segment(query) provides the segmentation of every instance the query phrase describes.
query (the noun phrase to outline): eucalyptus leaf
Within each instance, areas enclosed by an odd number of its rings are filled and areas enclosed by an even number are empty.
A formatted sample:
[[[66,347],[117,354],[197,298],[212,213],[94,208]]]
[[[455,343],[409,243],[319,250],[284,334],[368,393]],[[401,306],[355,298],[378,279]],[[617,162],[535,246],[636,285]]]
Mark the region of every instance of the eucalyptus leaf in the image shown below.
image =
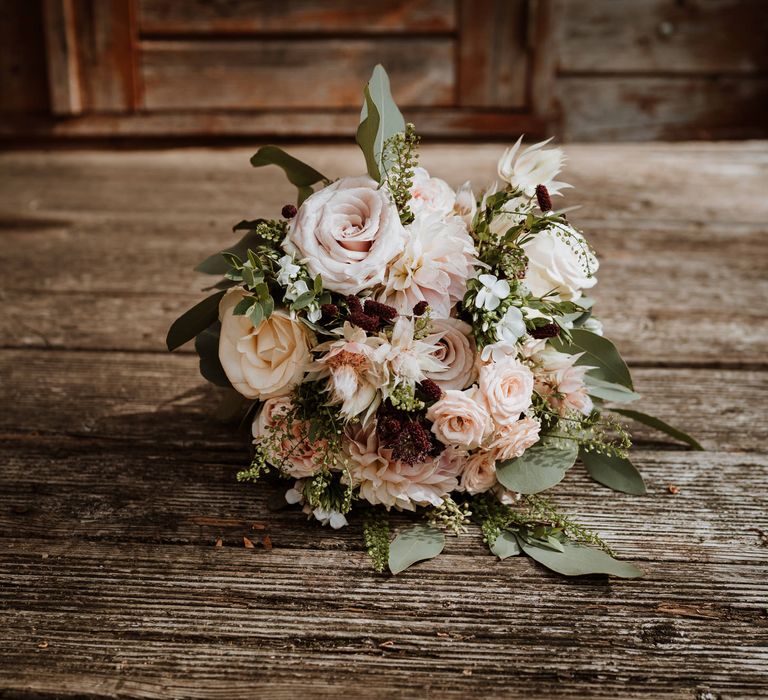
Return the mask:
[[[570,331],[571,342],[569,343],[560,338],[553,338],[551,342],[555,349],[570,354],[583,353],[577,362],[578,365],[588,365],[596,369],[590,370],[594,376],[605,381],[619,384],[633,391],[633,386],[629,369],[612,342],[602,336],[580,328],[575,328]]]
[[[260,148],[250,159],[252,166],[259,167],[270,165],[276,165],[284,171],[288,180],[298,188],[298,198],[297,203],[299,207],[307,197],[313,193],[312,185],[328,179],[318,171],[287,153],[282,149],[273,145],[268,145]]]
[[[256,301],[255,297],[250,296],[246,296],[238,302],[235,306],[233,310],[233,315],[246,315],[250,309]]]
[[[261,301],[265,319],[270,317],[274,310],[274,300],[270,295]]]
[[[262,305],[257,300],[252,306],[248,314],[248,317],[254,327],[258,329],[264,318],[264,313]]]
[[[578,446],[575,440],[546,440],[528,448],[520,457],[497,464],[496,476],[499,482],[510,490],[524,494],[535,494],[552,487],[562,480],[567,470],[571,468],[575,462],[578,454]]]
[[[395,134],[405,131],[405,121],[391,94],[389,78],[383,67],[379,64],[374,67],[371,78],[364,90],[365,98],[361,112],[361,121],[358,128],[356,140],[363,151],[370,176],[381,183],[384,173],[390,165],[384,152],[384,143]]]
[[[308,306],[314,299],[314,292],[308,291],[302,294],[292,303],[291,308],[295,310],[300,310]]]
[[[698,441],[688,434],[680,430],[653,416],[638,411],[626,409],[610,408],[611,411],[627,417],[640,423],[644,424],[668,435],[690,446],[695,450],[705,450]]]
[[[520,544],[524,552],[532,558],[555,572],[568,576],[575,576],[593,574],[606,574],[626,578],[637,578],[643,576],[643,571],[632,564],[615,559],[605,552],[583,545],[572,542],[561,543],[563,551],[557,551],[532,545],[521,540]]]
[[[201,375],[208,381],[218,386],[226,387],[230,387],[231,385],[224,371],[219,359],[219,341],[221,325],[218,321],[209,327],[196,336],[195,341],[195,349],[199,357],[199,367]]]
[[[226,292],[222,290],[207,297],[186,312],[171,325],[166,338],[166,344],[169,351],[174,350],[190,340],[218,320],[219,302]]]
[[[497,537],[494,543],[489,548],[492,554],[496,555],[501,560],[521,554],[522,551],[515,535],[509,531],[502,531]]]
[[[585,383],[590,396],[617,403],[629,403],[637,400],[641,398],[639,394],[619,384],[603,380],[593,376],[589,371],[585,376]]]
[[[389,558],[389,569],[394,574],[400,573],[416,562],[433,558],[441,553],[445,545],[445,534],[440,530],[422,524],[418,524],[399,533],[390,545]]]
[[[614,490],[630,494],[639,495],[646,494],[645,484],[638,470],[628,459],[613,455],[607,455],[581,449],[579,455],[591,477],[596,481]]]

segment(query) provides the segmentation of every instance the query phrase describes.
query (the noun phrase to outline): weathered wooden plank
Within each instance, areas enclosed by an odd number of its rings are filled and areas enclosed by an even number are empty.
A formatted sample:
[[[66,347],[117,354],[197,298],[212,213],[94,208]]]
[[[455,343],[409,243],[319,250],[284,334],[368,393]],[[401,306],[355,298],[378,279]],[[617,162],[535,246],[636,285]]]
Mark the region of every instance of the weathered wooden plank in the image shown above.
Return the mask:
[[[0,0],[0,45],[4,47],[0,54],[0,113],[15,113],[44,112],[48,106],[48,95],[46,53],[43,33],[42,4],[35,2],[20,3],[13,0]]]
[[[764,125],[768,116],[768,79],[761,77],[743,79],[719,76],[701,77],[641,77],[629,79],[621,77],[566,77],[556,82],[556,98],[562,106],[563,139],[576,141],[725,139],[746,138],[759,138],[764,135]]]
[[[666,0],[556,0],[555,15],[558,20],[557,46],[560,74],[579,73],[754,73],[768,68],[768,53],[765,49],[764,37],[768,31],[768,6],[761,0],[709,0],[691,3]]]
[[[13,490],[0,494],[0,531],[4,537],[33,539],[212,545],[220,537],[226,547],[243,547],[243,536],[257,543],[268,534],[274,548],[362,551],[361,519],[353,513],[348,527],[334,532],[305,517],[297,507],[271,511],[291,482],[246,485],[235,482],[236,471],[248,462],[247,438],[226,427],[210,427],[211,443],[199,448],[175,446],[178,436],[188,422],[186,416],[164,412],[158,422],[164,433],[157,432],[154,444],[126,444],[117,433],[110,439],[28,437],[8,440],[0,448],[2,480],[15,485]],[[635,497],[611,492],[591,481],[579,465],[548,496],[563,510],[600,534],[621,557],[649,561],[768,563],[763,533],[768,532],[768,509],[763,455],[638,451],[634,460],[646,479],[649,497]],[[492,561],[474,525],[468,534],[451,540],[450,552],[477,556],[486,565]],[[215,430],[234,443],[214,448]],[[410,522],[407,516],[391,515],[392,527]],[[674,495],[668,491],[670,483],[680,490]]]
[[[167,405],[183,394],[205,385],[197,370],[197,357],[193,354],[44,351],[24,349],[0,351],[0,405],[14,406],[14,410],[0,413],[0,431],[21,437],[34,430],[42,435],[63,435],[129,439],[136,442],[151,442],[157,439],[157,422],[164,412],[186,414],[190,421],[182,426],[176,436],[164,435],[164,440],[193,449],[210,434],[205,424],[211,400],[176,406]],[[765,402],[766,373],[756,371],[639,368],[634,371],[636,389],[644,396],[638,408],[647,410],[693,434],[708,448],[729,451],[761,450],[768,439],[768,425],[759,418]],[[660,437],[639,425],[634,432],[641,442],[651,439],[658,445]]]
[[[43,20],[47,58],[49,98],[51,111],[58,115],[78,115],[83,109],[82,81],[79,69],[77,50],[77,36],[75,4],[74,0],[43,0]]]
[[[528,69],[526,35],[526,3],[519,0],[475,0],[459,2],[460,12],[458,50],[458,80],[457,87],[458,103],[463,106],[503,108],[507,109],[525,107],[527,99]]]
[[[393,38],[392,39],[306,40],[261,39],[257,41],[144,41],[141,47],[145,105],[148,110],[199,109],[253,109],[299,107],[316,109],[360,106],[361,102],[361,86],[369,79],[372,66],[379,62],[386,65],[390,75],[395,99],[402,106],[450,106],[453,102],[454,67],[453,62],[454,41],[450,38],[419,39]]]
[[[1,596],[12,601],[1,645],[0,687],[70,695],[96,691],[101,694],[203,697],[288,697],[304,687],[320,698],[349,694],[367,699],[396,693],[399,697],[640,697],[689,698],[707,691],[723,697],[761,697],[767,668],[764,576],[760,567],[709,565],[707,583],[700,583],[701,566],[682,563],[649,565],[649,579],[628,582],[564,581],[524,560],[512,560],[489,567],[479,566],[475,556],[445,555],[395,579],[369,574],[362,554],[276,550],[81,544],[4,540]]]
[[[348,33],[364,34],[397,32],[448,33],[456,28],[455,3],[451,0],[380,0],[374,4],[348,0],[331,0],[319,4],[313,0],[286,0],[276,3],[265,0],[240,0],[234,3],[212,3],[205,0],[193,0],[181,3],[170,0],[139,0],[139,24],[142,35],[243,34],[279,33],[284,34],[317,33],[323,34]]]

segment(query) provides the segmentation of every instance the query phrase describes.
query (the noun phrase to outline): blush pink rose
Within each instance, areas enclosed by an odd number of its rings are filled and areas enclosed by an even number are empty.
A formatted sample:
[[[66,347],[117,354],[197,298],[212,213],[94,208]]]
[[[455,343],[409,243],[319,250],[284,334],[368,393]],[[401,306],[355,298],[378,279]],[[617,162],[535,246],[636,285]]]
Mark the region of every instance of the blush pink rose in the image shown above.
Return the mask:
[[[428,409],[426,418],[433,423],[431,429],[439,441],[444,444],[471,449],[478,448],[492,428],[489,414],[482,402],[475,400],[476,390],[465,391],[449,390],[444,392],[443,396]]]
[[[495,456],[490,452],[481,450],[471,454],[465,463],[460,483],[460,490],[464,491],[472,495],[485,492],[489,490],[495,486],[497,482],[496,475]]]
[[[515,357],[510,355],[498,361],[494,361],[481,366],[479,373],[479,389],[484,398],[489,411],[494,421],[501,427],[515,422],[520,418],[520,414],[529,408],[531,404],[534,385],[534,376],[530,369],[519,361]]]
[[[527,449],[537,443],[539,439],[540,424],[538,420],[527,417],[505,426],[501,426],[495,433],[493,439],[487,448],[493,453],[496,460],[502,461],[514,459],[521,456]]]
[[[455,318],[433,318],[432,323],[432,333],[441,336],[436,344],[437,348],[434,354],[446,367],[442,370],[426,373],[427,378],[432,379],[444,390],[461,390],[472,384],[477,373],[475,364],[476,354],[476,349],[471,326],[465,322]]]

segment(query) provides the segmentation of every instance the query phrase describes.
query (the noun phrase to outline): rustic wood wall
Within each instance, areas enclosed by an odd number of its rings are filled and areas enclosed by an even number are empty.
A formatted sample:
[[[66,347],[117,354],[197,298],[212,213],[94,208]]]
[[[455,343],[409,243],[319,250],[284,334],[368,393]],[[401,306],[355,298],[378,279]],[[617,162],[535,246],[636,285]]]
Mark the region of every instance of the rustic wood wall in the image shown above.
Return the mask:
[[[762,137],[768,134],[768,5],[764,0],[376,0],[0,0],[0,139],[114,137],[348,137],[357,121],[361,87],[376,62],[384,63],[391,75],[396,99],[425,135],[481,139],[553,133],[566,140],[619,140]]]

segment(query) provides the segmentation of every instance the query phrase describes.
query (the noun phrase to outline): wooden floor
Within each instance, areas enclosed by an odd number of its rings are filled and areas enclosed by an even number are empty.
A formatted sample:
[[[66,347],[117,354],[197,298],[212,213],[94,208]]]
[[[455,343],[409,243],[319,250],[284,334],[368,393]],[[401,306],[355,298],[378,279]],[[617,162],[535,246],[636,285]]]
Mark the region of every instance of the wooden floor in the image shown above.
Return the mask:
[[[598,314],[634,369],[642,409],[676,423],[699,438],[708,452],[687,452],[638,427],[636,461],[648,481],[648,497],[621,496],[592,483],[576,468],[553,493],[556,501],[599,531],[621,555],[648,571],[641,580],[564,579],[521,557],[499,563],[486,554],[476,533],[449,541],[444,555],[395,577],[373,574],[361,546],[359,521],[340,533],[320,528],[295,511],[270,512],[271,490],[235,483],[235,472],[248,458],[247,439],[210,418],[192,352],[164,353],[164,335],[170,321],[195,301],[207,280],[189,270],[198,260],[234,240],[229,227],[240,219],[274,215],[294,194],[277,172],[249,168],[250,149],[129,152],[21,152],[0,154],[0,695],[264,698],[534,698],[619,697],[720,699],[768,697],[768,435],[766,299],[768,295],[768,147],[767,143],[567,147],[570,162],[563,178],[577,186],[567,203],[584,205],[570,217],[587,231],[601,256]],[[422,163],[457,186],[468,176],[481,185],[494,174],[498,146],[426,147]],[[332,177],[364,170],[354,148],[299,147],[293,151]],[[272,540],[271,552],[259,544],[266,533]]]

